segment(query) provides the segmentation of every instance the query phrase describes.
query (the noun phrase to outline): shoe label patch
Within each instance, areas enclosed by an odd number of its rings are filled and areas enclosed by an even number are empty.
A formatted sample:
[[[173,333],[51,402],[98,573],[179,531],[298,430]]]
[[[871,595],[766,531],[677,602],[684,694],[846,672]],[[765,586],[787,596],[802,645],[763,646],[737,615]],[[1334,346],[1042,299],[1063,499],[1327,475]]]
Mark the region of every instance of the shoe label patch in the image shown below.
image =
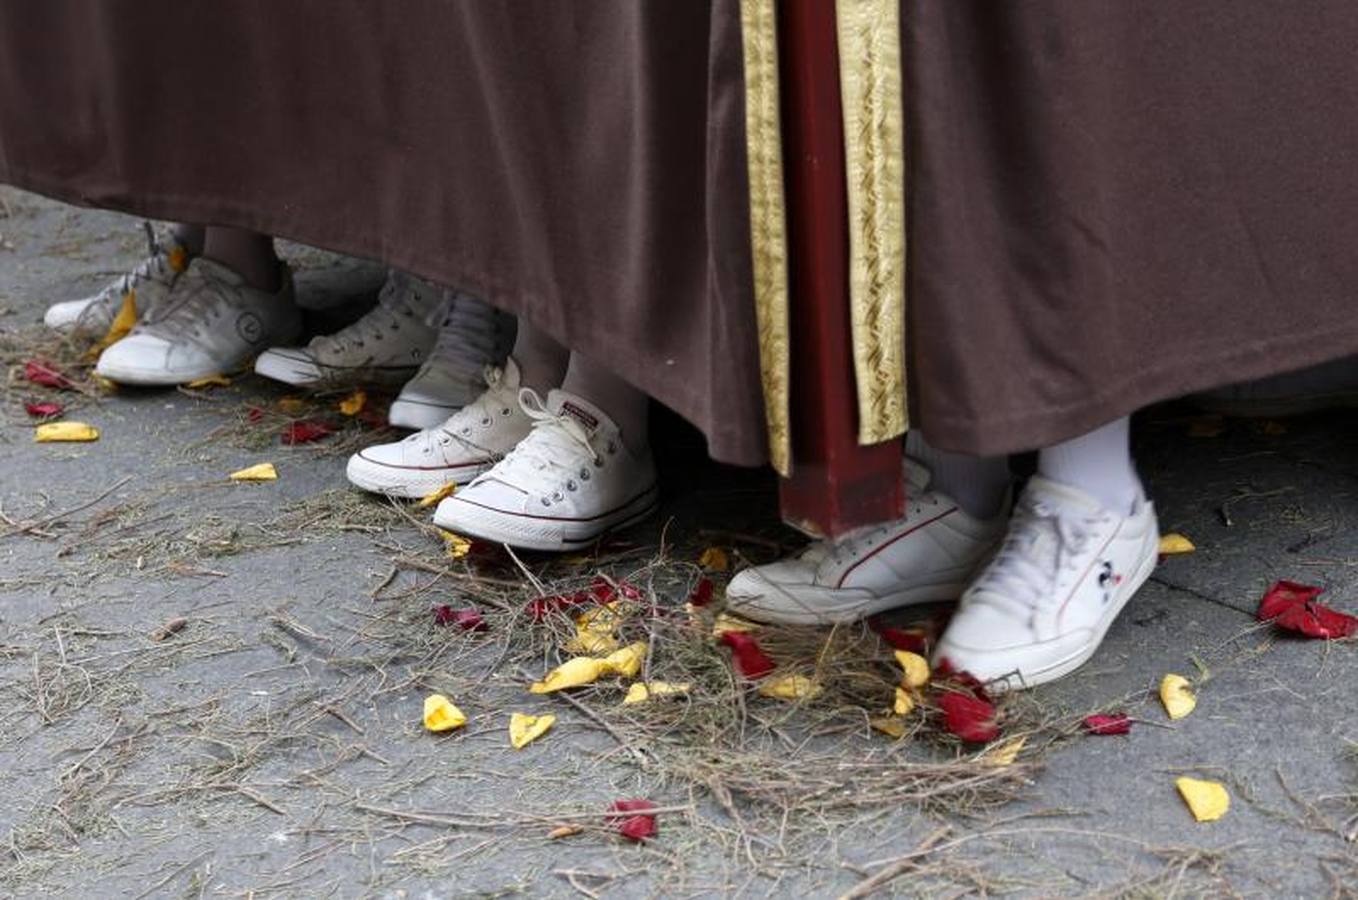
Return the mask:
[[[599,425],[597,418],[587,412],[569,401],[564,401],[561,406],[561,410],[562,414],[567,415],[576,420],[586,427],[591,432],[597,429]]]
[[[1102,562],[1101,569],[1098,579],[1098,584],[1103,594],[1103,601],[1106,605],[1111,602],[1115,588],[1123,582],[1123,576],[1115,572],[1111,561],[1106,560]]]
[[[238,316],[236,323],[236,329],[239,336],[249,344],[255,344],[259,342],[263,333],[263,323],[257,315],[251,312],[245,312]]]

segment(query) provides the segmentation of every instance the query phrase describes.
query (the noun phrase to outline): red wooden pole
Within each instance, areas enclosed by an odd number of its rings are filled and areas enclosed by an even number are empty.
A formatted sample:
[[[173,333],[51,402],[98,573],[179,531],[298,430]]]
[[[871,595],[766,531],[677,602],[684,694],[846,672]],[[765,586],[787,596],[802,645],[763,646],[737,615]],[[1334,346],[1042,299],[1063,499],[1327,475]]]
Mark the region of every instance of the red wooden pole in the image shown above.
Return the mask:
[[[781,515],[788,523],[814,535],[833,536],[862,525],[899,518],[904,506],[901,440],[864,447],[858,444],[848,289],[847,199],[835,13],[833,0],[785,0],[779,4],[780,68],[790,272],[793,476],[780,482]]]

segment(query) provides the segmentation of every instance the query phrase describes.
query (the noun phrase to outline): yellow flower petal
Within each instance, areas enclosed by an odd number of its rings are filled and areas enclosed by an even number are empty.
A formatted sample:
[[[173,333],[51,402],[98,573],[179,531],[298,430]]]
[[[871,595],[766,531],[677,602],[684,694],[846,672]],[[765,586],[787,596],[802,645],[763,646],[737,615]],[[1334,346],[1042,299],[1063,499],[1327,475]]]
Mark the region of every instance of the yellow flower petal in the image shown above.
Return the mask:
[[[903,738],[907,732],[907,727],[904,717],[897,715],[872,718],[868,724],[874,729],[895,739]]]
[[[1229,809],[1230,797],[1225,787],[1217,782],[1186,777],[1178,777],[1174,783],[1197,822],[1215,821],[1223,817]]]
[[[271,463],[261,463],[237,471],[230,474],[229,479],[236,481],[270,481],[277,480],[278,474],[275,466]]]
[[[698,566],[711,571],[720,572],[728,571],[730,566],[728,554],[720,547],[712,546],[705,549],[701,554],[698,560]]]
[[[96,374],[94,374],[94,380],[104,394],[110,394],[118,392],[118,384],[109,378]]]
[[[138,319],[138,312],[136,304],[136,292],[134,288],[126,292],[123,296],[119,310],[106,333],[88,352],[87,356],[92,359],[96,359],[101,352],[127,335],[136,324]]]
[[[215,374],[188,382],[184,386],[190,389],[205,389],[211,387],[225,387],[230,386],[232,382],[230,378],[222,374]]]
[[[167,262],[172,271],[176,273],[182,273],[186,268],[188,264],[188,254],[186,249],[180,245],[176,245],[167,252]]]
[[[638,641],[628,645],[604,658],[601,662],[605,672],[629,678],[635,676],[640,670],[645,660],[648,647],[647,643]]]
[[[612,653],[619,648],[620,642],[616,636],[609,630],[600,630],[588,627],[577,626],[577,635],[563,644],[563,648],[568,653],[585,655],[606,654]]]
[[[441,694],[433,694],[426,697],[424,701],[423,720],[425,728],[433,732],[443,732],[463,726],[467,720],[465,715],[445,696]]]
[[[520,749],[545,734],[554,724],[557,716],[550,714],[536,716],[516,712],[511,715],[509,729],[511,746],[515,749]]]
[[[717,615],[713,623],[711,632],[712,638],[718,638],[723,634],[729,632],[747,632],[755,630],[758,626],[754,623],[724,612]]]
[[[367,394],[361,389],[355,391],[338,402],[338,409],[343,415],[351,417],[359,414],[365,406],[367,401]]]
[[[898,663],[904,671],[904,681],[907,687],[918,688],[923,686],[929,682],[931,673],[928,661],[918,654],[909,651],[897,650],[894,655]]]
[[[1011,765],[1026,744],[1027,736],[1021,736],[992,747],[982,754],[979,761],[988,766],[1001,767]]]
[[[1164,556],[1193,553],[1197,547],[1185,536],[1178,533],[1169,533],[1159,537],[1158,554]]]
[[[591,684],[606,672],[603,661],[593,657],[577,657],[566,662],[552,671],[541,681],[530,686],[530,692],[539,694],[555,692],[559,690]]]
[[[446,498],[452,495],[456,489],[456,484],[449,483],[426,495],[419,500],[416,504],[416,508],[425,509],[436,505]]]
[[[277,405],[280,411],[291,416],[301,414],[307,407],[305,401],[297,397],[285,397],[277,400]]]
[[[821,685],[809,677],[801,675],[787,675],[764,680],[760,686],[759,693],[764,696],[779,699],[794,701],[813,699],[823,693],[823,689]]]
[[[470,540],[447,530],[439,529],[440,533],[445,545],[445,552],[448,557],[455,559],[463,558],[470,552],[472,545]]]
[[[86,423],[75,421],[62,421],[38,425],[34,431],[34,442],[88,442],[98,440],[100,435],[98,429]]]
[[[1171,719],[1180,719],[1190,714],[1196,706],[1196,698],[1191,683],[1181,675],[1171,673],[1165,675],[1161,682],[1159,690],[1160,698],[1167,713]]]
[[[689,683],[674,683],[659,681],[647,683],[639,682],[631,684],[623,701],[624,706],[644,702],[652,699],[670,696],[680,696],[688,693],[690,689]]]
[[[893,709],[894,713],[899,716],[903,716],[907,715],[913,711],[916,705],[913,697],[909,691],[903,687],[897,687],[895,691],[895,697]]]

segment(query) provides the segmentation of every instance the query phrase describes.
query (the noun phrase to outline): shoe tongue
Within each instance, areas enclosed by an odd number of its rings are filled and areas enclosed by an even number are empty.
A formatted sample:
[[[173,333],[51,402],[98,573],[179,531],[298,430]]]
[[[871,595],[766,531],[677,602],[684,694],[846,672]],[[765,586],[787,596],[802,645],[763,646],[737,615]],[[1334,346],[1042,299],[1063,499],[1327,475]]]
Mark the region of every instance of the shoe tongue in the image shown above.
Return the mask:
[[[516,394],[521,385],[521,371],[516,361],[511,357],[507,357],[504,364],[501,368],[501,386],[505,389],[512,391]]]
[[[198,257],[191,261],[183,277],[196,276],[200,279],[224,284],[235,287],[245,284],[245,279],[239,273],[222,263],[203,257]]]
[[[1051,480],[1039,475],[1034,475],[1028,483],[1027,492],[1030,500],[1043,503],[1060,511],[1079,515],[1094,516],[1107,512],[1103,505],[1093,497],[1077,488]]]
[[[904,459],[904,475],[908,496],[917,496],[925,491],[932,479],[932,473],[926,466],[907,455]]]
[[[548,410],[553,414],[572,419],[582,426],[588,435],[592,436],[603,426],[613,424],[607,415],[599,408],[577,395],[556,388],[549,393],[546,404]]]

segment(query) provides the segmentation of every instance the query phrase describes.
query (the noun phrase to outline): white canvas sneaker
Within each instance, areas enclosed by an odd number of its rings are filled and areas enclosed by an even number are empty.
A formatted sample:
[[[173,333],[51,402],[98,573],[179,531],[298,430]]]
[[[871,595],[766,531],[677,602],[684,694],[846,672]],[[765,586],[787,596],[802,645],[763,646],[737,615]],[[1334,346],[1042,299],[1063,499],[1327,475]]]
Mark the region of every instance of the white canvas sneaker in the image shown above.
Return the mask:
[[[172,238],[162,243],[157,240],[150,222],[144,223],[149,247],[148,256],[132,270],[111,283],[98,293],[82,299],[57,303],[48,308],[44,316],[44,324],[51,328],[85,337],[100,337],[106,334],[125,303],[130,297],[138,314],[144,314],[159,304],[168,293],[178,277],[185,269],[192,257],[187,248]]]
[[[963,594],[959,609],[935,649],[935,657],[1000,688],[1020,689],[1055,680],[1075,670],[1093,655],[1117,615],[1152,572],[1157,561],[1158,531],[1153,505],[1141,496],[1128,516],[1109,511],[1083,491],[1036,476],[1031,480],[1016,506],[1014,516],[998,553]]]
[[[105,350],[95,367],[98,374],[119,383],[137,385],[174,385],[242,369],[252,356],[271,344],[293,339],[301,328],[300,314],[292,301],[293,289],[289,270],[281,262],[281,287],[271,294],[250,287],[240,275],[220,263],[200,257],[191,262],[162,303],[151,309],[129,335]]]
[[[352,484],[362,489],[391,496],[415,499],[424,497],[450,483],[465,484],[489,469],[529,434],[533,424],[519,403],[520,376],[517,364],[510,358],[503,369],[488,367],[483,376],[481,395],[437,427],[421,431],[400,441],[367,448],[351,456],[345,473]]]
[[[439,321],[436,340],[422,367],[404,386],[389,410],[388,421],[395,427],[422,429],[436,427],[456,411],[476,399],[486,387],[482,375],[487,366],[500,366],[514,343],[515,323],[513,316],[497,311],[481,300],[464,293],[449,292]]]
[[[971,516],[946,495],[928,489],[929,473],[920,463],[906,459],[907,509],[904,518],[885,524],[858,529],[835,540],[815,542],[795,557],[740,571],[726,588],[727,610],[746,618],[763,622],[802,625],[823,625],[858,620],[892,608],[913,604],[955,600],[1003,535],[1009,506],[986,521]]]
[[[377,304],[364,316],[334,334],[314,337],[305,347],[275,347],[260,355],[255,363],[255,373],[287,384],[305,386],[325,384],[390,383],[407,379],[424,363],[438,338],[438,326],[444,317],[447,300],[442,289],[393,268],[379,293]]]
[[[563,550],[587,544],[603,534],[642,519],[656,509],[658,496],[656,472],[650,452],[637,456],[623,443],[618,427],[602,411],[584,399],[561,390],[551,390],[545,405],[535,391],[522,389],[519,402],[534,424],[531,432],[500,463],[455,494],[441,502],[434,517],[435,524],[458,534],[532,550]]]

